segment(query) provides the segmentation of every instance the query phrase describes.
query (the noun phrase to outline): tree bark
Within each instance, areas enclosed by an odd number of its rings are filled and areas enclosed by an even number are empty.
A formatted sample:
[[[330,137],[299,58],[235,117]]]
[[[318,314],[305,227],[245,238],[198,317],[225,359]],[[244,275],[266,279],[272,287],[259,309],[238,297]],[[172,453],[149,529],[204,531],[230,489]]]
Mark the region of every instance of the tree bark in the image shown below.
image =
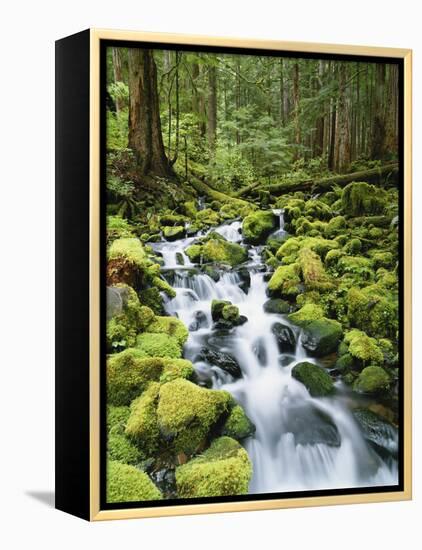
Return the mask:
[[[371,155],[372,159],[381,159],[385,158],[386,152],[386,135],[385,112],[384,98],[385,80],[385,64],[377,63],[375,71],[374,96],[374,107],[372,131],[371,144]]]
[[[208,72],[208,140],[210,156],[213,159],[215,152],[216,141],[217,133],[217,69],[215,65],[210,65]]]
[[[122,69],[122,65],[121,48],[112,48],[112,59],[113,65],[114,81],[115,83],[119,82],[123,82]],[[116,110],[119,114],[124,106],[124,102],[119,98],[117,96],[115,102]]]
[[[152,175],[167,177],[174,175],[165,154],[162,136],[157,83],[157,72],[152,51],[147,49],[128,49],[129,80],[129,147],[134,151],[141,175]]]

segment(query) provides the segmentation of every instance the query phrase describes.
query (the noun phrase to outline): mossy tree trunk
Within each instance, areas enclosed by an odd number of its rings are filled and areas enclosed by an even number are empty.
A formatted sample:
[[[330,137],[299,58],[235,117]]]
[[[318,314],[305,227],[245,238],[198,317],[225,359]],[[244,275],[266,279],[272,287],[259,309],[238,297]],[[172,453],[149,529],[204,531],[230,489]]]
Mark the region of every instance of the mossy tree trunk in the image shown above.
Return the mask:
[[[129,87],[129,131],[128,146],[134,151],[141,174],[164,177],[170,177],[174,174],[165,154],[162,136],[157,83],[157,71],[152,51],[147,49],[128,49]]]

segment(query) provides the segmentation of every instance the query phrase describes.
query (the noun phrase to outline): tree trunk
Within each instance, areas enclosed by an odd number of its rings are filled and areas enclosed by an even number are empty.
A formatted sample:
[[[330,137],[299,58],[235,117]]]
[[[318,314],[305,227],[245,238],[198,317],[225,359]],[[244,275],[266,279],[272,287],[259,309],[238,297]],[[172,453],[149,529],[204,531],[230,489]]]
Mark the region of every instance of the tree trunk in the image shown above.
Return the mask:
[[[385,112],[384,98],[385,80],[385,64],[377,63],[375,71],[374,96],[374,106],[371,145],[371,159],[381,159],[385,158],[386,150],[386,135]]]
[[[212,158],[214,157],[215,151],[217,132],[217,69],[215,65],[209,66],[208,75],[208,140],[210,156]]]
[[[349,111],[348,99],[346,87],[347,85],[347,67],[345,63],[341,63],[339,70],[339,90],[338,107],[337,130],[337,140],[336,163],[335,168],[341,173],[346,171],[350,164],[350,134]]]
[[[174,175],[165,154],[162,136],[157,83],[157,72],[152,51],[147,49],[128,49],[129,73],[129,146],[134,152],[142,175],[153,175],[165,177]]]
[[[299,65],[296,61],[293,66],[293,93],[294,115],[295,140],[296,149],[295,156],[296,161],[299,157],[299,147],[301,143],[300,121],[299,116],[299,104],[300,98],[299,93]]]
[[[112,48],[112,59],[113,65],[114,81],[115,83],[119,82],[123,82],[122,69],[122,65],[121,48]],[[119,113],[124,108],[124,103],[121,98],[117,97],[115,101],[116,111]]]

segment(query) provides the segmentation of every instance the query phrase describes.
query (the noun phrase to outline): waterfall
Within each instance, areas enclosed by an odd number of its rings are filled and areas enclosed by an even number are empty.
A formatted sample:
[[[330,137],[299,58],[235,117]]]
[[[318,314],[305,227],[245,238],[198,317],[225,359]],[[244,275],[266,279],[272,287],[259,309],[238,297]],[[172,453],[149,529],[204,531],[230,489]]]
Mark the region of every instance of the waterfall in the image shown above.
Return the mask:
[[[260,247],[249,247],[249,261],[242,267],[250,273],[250,283],[246,291],[241,288],[241,275],[235,270],[220,270],[218,280],[188,267],[193,267],[183,250],[193,241],[193,237],[171,243],[163,242],[154,244],[154,249],[162,255],[165,268],[175,270],[173,285],[177,296],[165,303],[168,314],[179,317],[191,330],[184,351],[184,356],[193,362],[200,381],[210,383],[212,387],[229,391],[245,411],[256,427],[256,434],[243,442],[253,463],[253,476],[250,486],[250,494],[318,489],[343,488],[398,484],[397,462],[393,454],[385,456],[371,445],[352,412],[353,400],[358,398],[340,382],[336,382],[336,392],[332,397],[312,398],[305,386],[292,377],[291,370],[299,361],[319,362],[309,357],[300,343],[300,330],[289,322],[286,315],[264,313],[263,305],[267,299],[265,276]],[[214,330],[211,315],[211,303],[213,299],[230,300],[249,321],[231,330]],[[236,379],[229,373],[203,359],[199,351],[205,347],[232,356],[241,369],[242,377]],[[287,325],[296,333],[296,349],[288,353],[280,353],[272,327],[277,321]],[[241,222],[235,220],[216,229],[225,239],[241,243]],[[397,449],[397,432],[391,427],[376,435],[376,441],[385,449]],[[274,211],[280,221],[276,236],[285,235],[283,210]],[[184,266],[177,265],[177,252],[184,261]]]

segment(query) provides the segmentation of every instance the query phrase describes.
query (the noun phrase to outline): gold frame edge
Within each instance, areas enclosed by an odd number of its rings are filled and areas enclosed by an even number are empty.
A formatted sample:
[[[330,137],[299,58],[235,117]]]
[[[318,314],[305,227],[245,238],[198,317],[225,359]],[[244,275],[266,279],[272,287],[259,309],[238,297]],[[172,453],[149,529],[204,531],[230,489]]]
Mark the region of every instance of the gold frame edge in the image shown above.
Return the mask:
[[[90,520],[95,521],[236,512],[319,506],[387,502],[412,499],[412,280],[412,49],[348,45],[216,37],[207,36],[104,29],[90,29],[90,255],[89,275],[90,285],[90,357],[89,361],[90,401],[90,484],[89,488]],[[404,230],[403,234],[404,244],[404,415],[404,487],[402,491],[309,497],[243,501],[224,503],[194,504],[100,510],[100,321],[99,316],[100,294],[100,127],[100,43],[101,39],[207,46],[249,48],[328,54],[390,57],[404,60]]]

